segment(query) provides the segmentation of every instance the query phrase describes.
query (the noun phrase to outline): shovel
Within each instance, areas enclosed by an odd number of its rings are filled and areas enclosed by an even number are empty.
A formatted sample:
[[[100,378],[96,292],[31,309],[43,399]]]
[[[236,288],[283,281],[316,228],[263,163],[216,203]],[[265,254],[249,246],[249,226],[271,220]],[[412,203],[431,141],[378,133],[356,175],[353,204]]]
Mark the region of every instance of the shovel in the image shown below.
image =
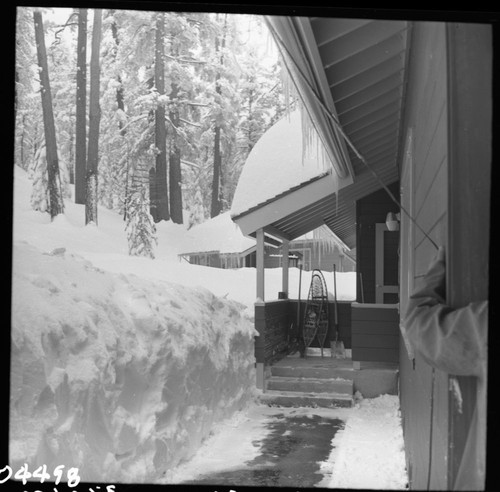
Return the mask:
[[[337,300],[336,277],[336,266],[334,263],[333,267],[334,281],[334,303],[335,325],[335,340],[331,342],[331,357],[338,359],[344,359],[346,356],[346,354],[343,342],[338,340],[339,329],[338,322],[338,311]]]

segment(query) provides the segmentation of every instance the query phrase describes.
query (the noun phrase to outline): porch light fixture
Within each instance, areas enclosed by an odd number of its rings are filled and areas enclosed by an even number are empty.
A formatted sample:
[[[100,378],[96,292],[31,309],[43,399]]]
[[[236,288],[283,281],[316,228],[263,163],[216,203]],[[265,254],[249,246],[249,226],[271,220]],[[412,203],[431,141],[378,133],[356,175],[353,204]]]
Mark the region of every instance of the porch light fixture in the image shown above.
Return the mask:
[[[398,231],[399,229],[400,214],[399,213],[395,214],[393,212],[389,212],[387,215],[386,220],[386,225],[389,231]]]

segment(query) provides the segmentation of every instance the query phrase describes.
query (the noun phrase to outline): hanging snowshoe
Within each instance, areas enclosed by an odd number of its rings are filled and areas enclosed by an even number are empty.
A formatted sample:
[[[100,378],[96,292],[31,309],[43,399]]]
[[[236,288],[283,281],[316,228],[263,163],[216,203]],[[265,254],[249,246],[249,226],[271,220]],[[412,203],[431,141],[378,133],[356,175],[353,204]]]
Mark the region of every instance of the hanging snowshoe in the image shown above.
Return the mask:
[[[328,300],[326,284],[324,277],[320,270],[315,269],[312,274],[310,287],[304,315],[302,335],[303,341],[303,351],[300,356],[304,357],[307,349],[315,338],[317,338],[321,348],[322,357],[324,344],[328,330]]]

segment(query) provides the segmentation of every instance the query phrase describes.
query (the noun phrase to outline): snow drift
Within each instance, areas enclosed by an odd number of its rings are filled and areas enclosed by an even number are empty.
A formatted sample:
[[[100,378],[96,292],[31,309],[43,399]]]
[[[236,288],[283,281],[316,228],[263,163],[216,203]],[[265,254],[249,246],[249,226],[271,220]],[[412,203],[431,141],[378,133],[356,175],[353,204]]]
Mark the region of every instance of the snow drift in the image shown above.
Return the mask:
[[[254,325],[243,313],[242,306],[234,301],[218,298],[204,288],[190,288],[160,280],[154,281],[102,271],[77,254],[68,253],[61,249],[46,253],[25,242],[17,242],[13,249],[11,383],[10,416],[10,464],[13,469],[27,462],[30,470],[45,463],[49,469],[62,464],[68,467],[78,467],[81,480],[103,482],[154,482],[183,460],[193,455],[215,422],[223,420],[245,406],[251,397],[254,384]]]

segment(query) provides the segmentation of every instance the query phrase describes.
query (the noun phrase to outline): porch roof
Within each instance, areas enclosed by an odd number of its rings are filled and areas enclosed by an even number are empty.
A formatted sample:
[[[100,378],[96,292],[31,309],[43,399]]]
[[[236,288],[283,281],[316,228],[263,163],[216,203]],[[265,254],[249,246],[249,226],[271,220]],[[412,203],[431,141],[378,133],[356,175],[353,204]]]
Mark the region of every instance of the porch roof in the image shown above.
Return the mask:
[[[321,194],[316,193],[319,184],[305,183],[295,190],[290,190],[274,201],[272,209],[265,203],[258,209],[232,217],[247,235],[254,236],[259,227],[267,233],[283,239],[293,239],[325,223],[348,247],[355,247],[356,214],[355,201],[381,188],[381,184],[345,140],[343,133],[376,173],[385,186],[399,180],[398,164],[401,150],[401,130],[405,91],[407,60],[411,27],[408,21],[395,21],[317,17],[290,17],[268,16],[266,21],[282,55],[285,66],[303,102],[305,108],[333,163],[333,169],[337,176],[346,179],[336,194],[333,185],[328,193],[325,186]],[[272,211],[299,202],[300,206],[291,207],[288,214]],[[317,179],[326,184],[328,176]],[[332,116],[338,120],[340,127],[332,121]]]

